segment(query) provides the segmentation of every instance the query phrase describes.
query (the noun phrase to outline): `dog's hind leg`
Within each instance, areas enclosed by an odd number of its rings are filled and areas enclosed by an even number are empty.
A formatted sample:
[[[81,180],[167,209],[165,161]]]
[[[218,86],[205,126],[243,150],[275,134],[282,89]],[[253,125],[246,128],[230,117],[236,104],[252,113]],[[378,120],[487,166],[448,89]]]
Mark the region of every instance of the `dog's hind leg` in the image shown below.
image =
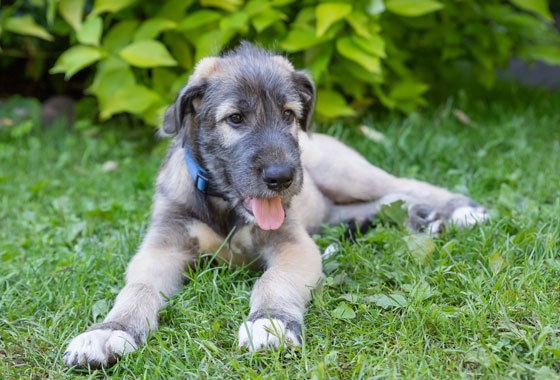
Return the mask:
[[[157,313],[167,297],[171,297],[181,284],[182,273],[198,254],[198,243],[195,237],[189,238],[185,231],[181,240],[170,241],[170,234],[160,226],[151,226],[138,252],[132,259],[128,266],[125,286],[118,295],[113,307],[103,322],[92,326],[85,332],[74,338],[69,344],[63,356],[65,365],[83,368],[91,367],[96,368],[110,366],[120,358],[122,354],[136,350],[149,333],[158,327]]]
[[[396,177],[372,165],[359,153],[330,136],[319,134],[305,135],[300,133],[300,144],[302,148],[303,165],[310,174],[315,184],[335,205],[360,204],[366,205],[373,201],[384,204],[403,199],[408,205],[423,205],[419,208],[411,208],[412,212],[421,211],[418,215],[411,215],[411,220],[409,224],[414,230],[441,228],[441,221],[451,221],[455,224],[469,226],[488,217],[484,208],[467,197],[453,193],[445,189],[414,179]],[[364,216],[372,213],[365,207]]]

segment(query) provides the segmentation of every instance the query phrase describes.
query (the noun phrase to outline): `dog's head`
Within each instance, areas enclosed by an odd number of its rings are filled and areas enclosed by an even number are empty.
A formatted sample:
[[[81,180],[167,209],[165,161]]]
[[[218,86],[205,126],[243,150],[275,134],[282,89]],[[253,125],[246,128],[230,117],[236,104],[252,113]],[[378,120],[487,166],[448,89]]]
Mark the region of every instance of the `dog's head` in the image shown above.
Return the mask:
[[[174,103],[166,112],[162,130],[169,134],[178,134],[188,146],[195,159],[208,171],[212,185],[247,221],[256,221],[260,228],[267,230],[280,228],[284,220],[285,211],[294,195],[301,191],[303,178],[298,137],[299,129],[306,130],[310,124],[315,98],[315,88],[310,78],[301,71],[296,71],[287,59],[243,42],[237,49],[218,57],[205,58],[198,63],[194,72]]]

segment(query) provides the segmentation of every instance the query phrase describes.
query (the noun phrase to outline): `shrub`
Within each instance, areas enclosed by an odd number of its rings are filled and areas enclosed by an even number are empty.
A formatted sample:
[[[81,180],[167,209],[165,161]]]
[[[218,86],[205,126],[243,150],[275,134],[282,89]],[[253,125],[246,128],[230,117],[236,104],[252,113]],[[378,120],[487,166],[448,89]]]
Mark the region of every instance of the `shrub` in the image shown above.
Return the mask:
[[[29,0],[2,7],[0,15],[1,42],[4,46],[19,47],[13,33],[44,40],[36,47],[47,52],[57,44],[66,48],[47,72],[62,75],[67,79],[86,68],[90,68],[85,93],[93,95],[98,99],[100,119],[106,119],[122,111],[137,115],[150,124],[158,124],[159,117],[188,77],[197,61],[243,39],[253,40],[266,47],[287,51],[297,66],[306,68],[318,84],[317,115],[324,118],[351,116],[375,104],[409,113],[425,103],[427,91],[443,87],[457,75],[456,63],[467,62],[478,82],[489,87],[493,85],[496,67],[505,65],[512,56],[542,60],[560,65],[560,38],[552,24],[553,20],[546,0],[357,0],[353,1],[235,0],[168,0],[164,1],[106,0]]]

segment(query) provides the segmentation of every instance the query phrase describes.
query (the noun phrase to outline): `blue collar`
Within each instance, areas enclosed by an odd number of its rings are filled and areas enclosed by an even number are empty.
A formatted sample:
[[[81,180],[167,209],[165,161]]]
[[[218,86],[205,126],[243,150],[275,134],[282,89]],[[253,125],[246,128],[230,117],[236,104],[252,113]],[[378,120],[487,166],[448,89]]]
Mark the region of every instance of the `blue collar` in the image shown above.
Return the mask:
[[[195,187],[201,192],[206,194],[210,194],[209,189],[209,183],[208,176],[207,172],[200,167],[195,161],[191,155],[185,142],[183,145],[184,157],[185,162],[188,170],[195,183]]]

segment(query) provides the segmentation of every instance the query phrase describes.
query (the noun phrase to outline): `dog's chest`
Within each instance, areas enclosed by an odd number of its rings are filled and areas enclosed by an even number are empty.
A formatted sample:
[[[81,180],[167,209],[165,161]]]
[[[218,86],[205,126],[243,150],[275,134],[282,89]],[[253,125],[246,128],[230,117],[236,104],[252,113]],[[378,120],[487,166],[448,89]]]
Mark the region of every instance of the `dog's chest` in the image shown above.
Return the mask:
[[[253,225],[238,226],[235,231],[232,232],[228,238],[219,234],[207,225],[201,222],[196,222],[190,229],[191,233],[196,236],[199,242],[201,252],[210,253],[217,253],[217,257],[233,265],[245,265],[254,261],[258,256],[254,239]]]

